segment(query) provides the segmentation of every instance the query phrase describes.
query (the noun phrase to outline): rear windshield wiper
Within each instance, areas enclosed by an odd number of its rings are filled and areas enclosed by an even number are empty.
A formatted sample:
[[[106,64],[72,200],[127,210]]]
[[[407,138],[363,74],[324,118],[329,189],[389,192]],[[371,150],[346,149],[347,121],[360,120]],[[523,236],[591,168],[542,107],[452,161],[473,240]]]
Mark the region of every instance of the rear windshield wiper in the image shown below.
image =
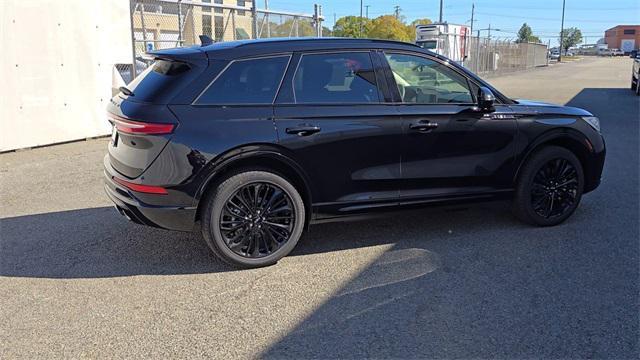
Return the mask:
[[[122,86],[118,88],[122,93],[128,96],[134,96],[134,94],[131,90],[124,86]]]

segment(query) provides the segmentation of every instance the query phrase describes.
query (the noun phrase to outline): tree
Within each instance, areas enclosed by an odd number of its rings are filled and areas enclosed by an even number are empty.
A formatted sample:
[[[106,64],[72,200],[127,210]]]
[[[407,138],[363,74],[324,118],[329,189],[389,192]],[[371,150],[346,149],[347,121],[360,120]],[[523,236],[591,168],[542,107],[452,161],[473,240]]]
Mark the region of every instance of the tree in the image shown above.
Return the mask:
[[[515,41],[521,43],[527,42],[531,42],[530,41],[533,36],[533,33],[531,27],[525,23],[524,22],[518,32],[518,39]]]
[[[333,28],[333,36],[340,37],[352,37],[350,38],[366,37],[370,27],[371,27],[371,20],[357,16],[347,16],[341,18],[337,20]],[[362,34],[360,29],[362,23]]]
[[[432,23],[432,20],[428,18],[420,18],[422,19],[417,19],[411,22],[410,26],[415,29],[416,26],[419,25],[428,25]]]
[[[369,38],[386,39],[390,39],[402,41],[411,41],[414,36],[414,31],[411,27],[411,29],[399,20],[394,15],[385,15],[377,18],[372,21],[371,26],[367,34]]]
[[[573,28],[564,29],[561,33],[562,42],[561,47],[564,52],[568,51],[568,49],[582,42],[582,36],[581,32],[578,28],[572,27]]]

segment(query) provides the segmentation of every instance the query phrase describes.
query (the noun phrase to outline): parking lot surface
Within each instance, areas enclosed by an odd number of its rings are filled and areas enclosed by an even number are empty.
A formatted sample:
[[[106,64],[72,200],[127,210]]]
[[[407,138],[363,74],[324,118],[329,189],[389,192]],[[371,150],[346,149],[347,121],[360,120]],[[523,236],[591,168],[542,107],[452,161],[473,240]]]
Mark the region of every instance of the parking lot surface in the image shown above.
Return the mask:
[[[313,226],[290,256],[269,268],[236,271],[213,258],[199,235],[158,230],[131,224],[115,212],[102,189],[102,165],[107,139],[97,139],[0,155],[0,358],[102,357],[319,358],[349,357],[506,358],[637,358],[639,333],[639,143],[640,101],[629,89],[631,60],[618,58],[590,58],[489,80],[511,97],[524,97],[586,108],[600,118],[608,150],[602,186],[586,196],[576,213],[565,224],[550,228],[532,228],[513,219],[506,202],[439,208],[397,214],[376,220]]]

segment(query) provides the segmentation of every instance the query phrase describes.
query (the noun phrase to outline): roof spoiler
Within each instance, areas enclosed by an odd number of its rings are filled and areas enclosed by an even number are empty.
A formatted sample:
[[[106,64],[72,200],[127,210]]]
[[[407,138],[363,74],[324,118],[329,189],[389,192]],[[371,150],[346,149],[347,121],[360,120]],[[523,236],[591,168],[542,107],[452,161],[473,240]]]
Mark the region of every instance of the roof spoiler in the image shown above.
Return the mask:
[[[196,63],[204,61],[208,61],[206,53],[202,51],[199,47],[183,47],[181,48],[174,48],[157,50],[145,53],[142,57],[147,60],[159,60],[176,61],[190,63]]]

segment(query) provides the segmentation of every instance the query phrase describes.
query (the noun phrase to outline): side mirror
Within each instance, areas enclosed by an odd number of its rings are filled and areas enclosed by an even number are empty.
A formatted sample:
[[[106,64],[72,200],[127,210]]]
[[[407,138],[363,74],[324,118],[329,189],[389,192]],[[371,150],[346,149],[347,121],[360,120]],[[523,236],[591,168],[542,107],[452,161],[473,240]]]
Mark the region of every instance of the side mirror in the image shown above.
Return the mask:
[[[491,112],[495,110],[494,105],[495,101],[495,97],[489,88],[485,87],[480,87],[478,91],[478,106],[481,111]]]

